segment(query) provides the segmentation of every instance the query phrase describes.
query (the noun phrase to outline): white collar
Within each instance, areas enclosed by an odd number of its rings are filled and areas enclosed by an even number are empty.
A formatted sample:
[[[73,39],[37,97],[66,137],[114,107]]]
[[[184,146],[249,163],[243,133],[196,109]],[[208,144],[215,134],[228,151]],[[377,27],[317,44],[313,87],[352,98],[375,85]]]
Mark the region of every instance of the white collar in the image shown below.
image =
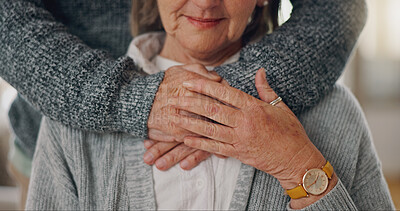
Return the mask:
[[[150,74],[154,74],[162,71],[158,68],[151,62],[153,58],[159,54],[164,44],[165,38],[165,32],[151,32],[153,33],[148,33],[135,37],[131,42],[128,49],[127,56],[133,59],[136,64],[143,69],[146,73]]]

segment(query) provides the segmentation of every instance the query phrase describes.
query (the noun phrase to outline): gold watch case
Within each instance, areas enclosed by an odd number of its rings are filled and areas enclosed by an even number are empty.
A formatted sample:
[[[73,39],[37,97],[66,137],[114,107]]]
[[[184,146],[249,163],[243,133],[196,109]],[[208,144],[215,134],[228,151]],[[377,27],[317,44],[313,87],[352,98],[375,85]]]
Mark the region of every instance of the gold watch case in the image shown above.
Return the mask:
[[[329,182],[328,177],[325,172],[321,169],[314,168],[316,169],[311,169],[306,172],[303,177],[303,187],[307,193],[311,194],[312,195],[319,195],[323,193],[324,193],[328,186]]]

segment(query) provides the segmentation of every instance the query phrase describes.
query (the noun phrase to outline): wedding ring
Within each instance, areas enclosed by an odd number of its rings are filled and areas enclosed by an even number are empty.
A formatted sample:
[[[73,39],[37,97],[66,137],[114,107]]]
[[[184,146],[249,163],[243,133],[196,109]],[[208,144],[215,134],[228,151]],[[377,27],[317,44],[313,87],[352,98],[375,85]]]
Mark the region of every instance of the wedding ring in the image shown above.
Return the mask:
[[[283,100],[282,99],[282,98],[278,96],[278,98],[277,98],[271,102],[269,103],[273,106],[274,106]]]

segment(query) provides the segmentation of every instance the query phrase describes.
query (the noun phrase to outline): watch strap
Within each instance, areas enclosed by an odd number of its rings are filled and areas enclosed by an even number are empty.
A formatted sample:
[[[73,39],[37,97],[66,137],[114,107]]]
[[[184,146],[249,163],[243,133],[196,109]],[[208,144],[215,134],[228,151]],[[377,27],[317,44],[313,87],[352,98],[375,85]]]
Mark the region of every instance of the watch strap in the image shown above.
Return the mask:
[[[308,194],[305,190],[301,184],[298,185],[298,186],[292,189],[288,190],[286,190],[286,194],[290,196],[289,197],[293,199],[297,199],[305,197],[309,196],[308,195]]]
[[[329,179],[331,179],[334,171],[333,167],[329,162],[328,160],[327,162],[322,168],[323,171],[325,172]]]

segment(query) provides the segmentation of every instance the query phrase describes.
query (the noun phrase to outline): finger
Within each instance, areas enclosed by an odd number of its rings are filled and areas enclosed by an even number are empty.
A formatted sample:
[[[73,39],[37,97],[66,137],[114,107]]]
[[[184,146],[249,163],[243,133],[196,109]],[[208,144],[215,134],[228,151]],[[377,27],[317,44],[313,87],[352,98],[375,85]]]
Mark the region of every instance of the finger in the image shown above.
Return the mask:
[[[187,65],[181,66],[185,69],[189,71],[200,75],[214,81],[219,82],[222,80],[222,76],[221,78],[215,71],[208,71],[204,65],[198,64],[191,64]]]
[[[190,97],[178,97],[176,98],[171,98],[168,100],[168,104],[173,106],[178,109],[193,113],[213,120],[221,124],[231,127],[237,127],[237,125],[240,121],[242,119],[242,115],[241,111],[214,101],[206,100]]]
[[[217,154],[213,154],[219,158],[224,159],[228,158],[229,157]]]
[[[228,82],[224,79],[222,79],[221,84],[225,85],[230,86],[229,82]]]
[[[185,145],[181,143],[181,144],[175,147],[156,160],[155,164],[158,169],[163,171],[167,170],[182,160],[189,155],[198,150]]]
[[[162,110],[175,110],[179,111],[175,113],[164,112],[160,112],[160,113],[157,118],[158,124],[153,124],[154,128],[150,129],[149,130],[149,138],[156,141],[167,142],[183,142],[183,138],[187,136],[197,136],[197,135],[183,128],[179,127],[175,124],[172,121],[176,114],[180,114],[181,112],[183,117],[184,116],[196,118],[200,118],[200,116],[193,114],[188,115],[188,112],[179,110],[170,106],[165,106],[159,109]],[[174,135],[169,135],[162,131],[160,130],[168,131],[169,134],[173,134]],[[198,117],[193,117],[196,115]],[[204,117],[201,118],[204,119]]]
[[[207,159],[207,158],[211,156],[211,153],[201,150],[196,150],[195,152],[189,155],[180,162],[180,167],[185,170],[190,170],[197,166],[198,165],[203,161]]]
[[[216,99],[222,102],[233,106],[237,108],[241,108],[245,107],[247,103],[253,100],[251,96],[239,90],[229,86],[209,80],[199,79],[197,80],[192,80],[184,82],[183,86],[191,91],[203,94]]]
[[[201,120],[183,116],[174,116],[172,119],[173,123],[182,128],[192,132],[201,136],[203,136],[223,142],[228,143],[232,143],[234,139],[235,140],[234,136],[235,132],[233,128],[206,121]]]
[[[154,163],[157,159],[176,146],[180,144],[181,143],[175,142],[159,142],[155,144],[144,153],[143,159],[146,164],[150,165],[154,164]]]
[[[278,98],[278,96],[272,88],[270,87],[268,82],[266,78],[266,73],[264,68],[262,68],[258,70],[256,74],[255,81],[256,88],[258,92],[260,99],[265,102],[269,103]],[[279,107],[285,110],[291,111],[286,105],[286,104],[282,101],[275,105],[275,106]]]
[[[167,142],[173,142],[175,141],[175,137],[164,133],[164,132],[161,131],[156,129],[149,129],[149,135],[148,133],[149,138],[156,141]]]
[[[151,140],[144,140],[144,146],[147,150],[148,149],[154,145],[156,142],[157,144],[157,141]]]
[[[179,110],[170,106],[165,106],[158,109],[157,114],[152,116],[151,123],[152,129],[149,125],[149,138],[156,141],[168,142],[172,142],[176,141],[179,142],[183,142],[183,138],[188,135],[195,135],[188,131],[177,126],[171,122],[171,117],[182,112]],[[165,105],[167,102],[165,100]]]
[[[236,155],[234,147],[232,145],[213,140],[204,138],[196,137],[186,137],[184,140],[185,145],[189,146],[190,147],[205,151],[216,154],[229,157],[235,157]]]

